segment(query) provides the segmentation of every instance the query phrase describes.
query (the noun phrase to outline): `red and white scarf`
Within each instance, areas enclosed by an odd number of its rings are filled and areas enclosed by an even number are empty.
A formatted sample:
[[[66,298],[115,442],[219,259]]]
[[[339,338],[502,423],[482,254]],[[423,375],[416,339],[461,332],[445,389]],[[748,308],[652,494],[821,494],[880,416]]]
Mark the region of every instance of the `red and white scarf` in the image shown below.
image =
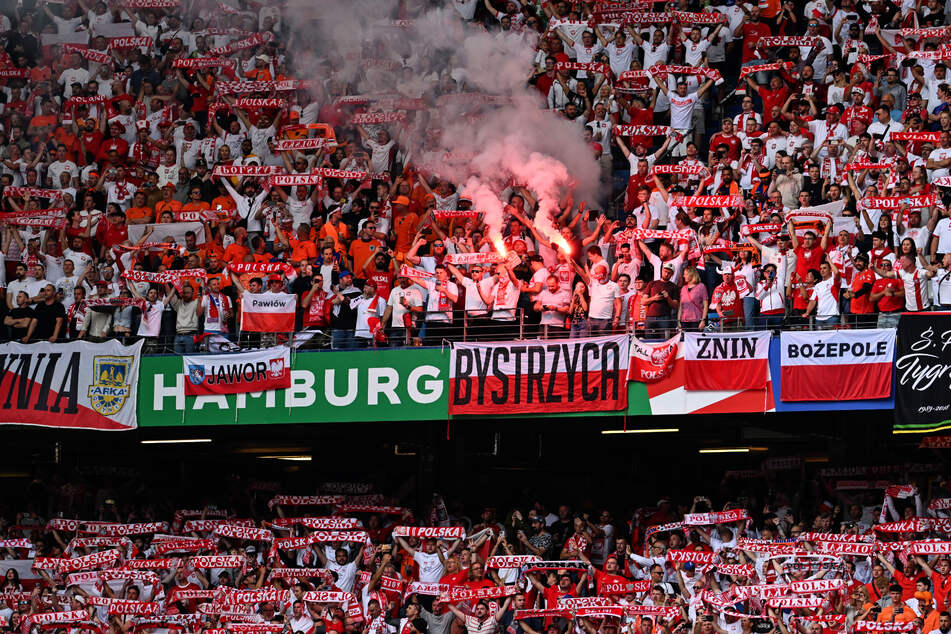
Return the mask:
[[[150,48],[153,44],[152,38],[148,36],[130,36],[128,37],[119,37],[110,39],[108,47],[109,50],[130,49],[144,47]]]
[[[235,100],[235,106],[239,108],[246,109],[287,108],[287,101],[283,99],[273,98],[239,98]]]
[[[208,54],[215,56],[229,56],[236,52],[268,42],[274,38],[273,33],[268,31],[260,33],[255,33],[249,37],[241,40],[235,41],[223,46],[209,49]]]
[[[406,117],[405,113],[395,112],[376,112],[374,113],[361,113],[353,115],[352,121],[355,125],[374,124],[379,124],[405,121]]]
[[[227,67],[232,65],[232,61],[218,57],[201,57],[199,58],[179,58],[174,60],[172,65],[174,68],[201,69],[219,67]]]
[[[333,505],[342,503],[346,498],[341,495],[303,496],[277,495],[268,502],[268,508],[272,510],[275,505],[290,506],[308,506]],[[246,263],[250,265],[256,263]]]
[[[275,144],[275,151],[294,151],[319,149],[333,145],[333,143],[330,139],[316,137],[312,138],[288,139],[278,140]]]
[[[300,82],[293,80],[280,80],[276,81],[220,81],[215,84],[215,95],[242,94],[260,92],[279,92],[294,91],[300,89]],[[214,52],[215,48],[208,52]]]
[[[744,206],[744,199],[742,195],[718,195],[696,196],[685,196],[679,195],[673,197],[670,204],[674,206],[685,207],[740,207]]]
[[[153,272],[130,270],[126,270],[120,275],[124,279],[139,282],[144,282],[160,284],[172,284],[187,279],[207,279],[207,272],[203,269],[186,269],[182,270],[168,270],[161,272]]]

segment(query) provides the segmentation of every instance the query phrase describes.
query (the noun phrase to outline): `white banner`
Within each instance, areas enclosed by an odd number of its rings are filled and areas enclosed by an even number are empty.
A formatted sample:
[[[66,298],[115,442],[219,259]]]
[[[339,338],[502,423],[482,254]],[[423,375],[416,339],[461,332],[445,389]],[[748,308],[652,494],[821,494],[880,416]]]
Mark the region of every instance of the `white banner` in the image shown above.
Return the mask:
[[[0,345],[0,357],[5,370],[0,380],[1,424],[23,424],[54,427],[108,430],[128,430],[136,428],[136,401],[141,341],[128,347],[112,340],[102,343],[76,342],[61,344],[38,343],[34,344],[9,343]]]
[[[246,393],[289,388],[291,384],[290,377],[290,348],[286,346],[277,346],[272,348],[220,355],[187,355],[182,357],[183,372],[188,379],[185,385],[185,395],[209,395]]]

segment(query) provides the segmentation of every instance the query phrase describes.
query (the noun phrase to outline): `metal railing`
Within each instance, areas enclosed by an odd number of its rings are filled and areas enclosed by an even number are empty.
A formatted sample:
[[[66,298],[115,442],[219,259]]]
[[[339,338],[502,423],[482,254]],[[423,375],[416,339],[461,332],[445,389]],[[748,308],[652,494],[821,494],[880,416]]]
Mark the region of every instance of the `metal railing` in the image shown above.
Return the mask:
[[[674,321],[614,325],[590,320],[566,320],[563,325],[547,325],[538,323],[538,315],[519,308],[514,310],[514,318],[505,320],[491,318],[492,310],[485,314],[474,314],[464,311],[451,311],[452,321],[432,320],[430,315],[444,317],[447,311],[413,313],[410,327],[389,327],[384,330],[384,338],[372,338],[368,332],[356,334],[352,331],[337,331],[331,328],[303,329],[295,332],[255,333],[242,332],[229,335],[194,336],[192,345],[184,346],[181,337],[176,346],[176,336],[171,334],[145,339],[144,354],[169,354],[223,352],[272,346],[287,343],[298,349],[307,350],[432,347],[461,342],[476,342],[562,339],[628,333],[644,340],[666,340],[678,332],[713,332],[720,333],[770,330],[775,336],[784,331],[807,331],[841,329],[874,328],[880,326],[877,313],[866,315],[843,314],[832,323],[812,315],[805,318],[793,315],[757,316],[752,324],[747,324],[738,318],[719,318],[714,312],[709,315],[702,328],[697,324],[682,324]],[[135,336],[113,336],[89,340],[98,342],[113,338],[129,345],[143,338]],[[10,341],[4,337],[0,337],[0,341]]]

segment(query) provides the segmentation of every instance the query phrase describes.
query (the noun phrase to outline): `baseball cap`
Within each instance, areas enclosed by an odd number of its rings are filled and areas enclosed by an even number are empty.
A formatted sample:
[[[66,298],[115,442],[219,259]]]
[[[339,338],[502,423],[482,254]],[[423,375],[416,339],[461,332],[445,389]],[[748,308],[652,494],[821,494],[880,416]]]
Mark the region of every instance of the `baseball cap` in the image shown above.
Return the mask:
[[[268,277],[268,282],[281,282],[282,280],[281,276],[279,274],[273,273]]]
[[[339,274],[339,278],[348,277],[352,277],[352,273],[348,270],[341,270]]]
[[[404,195],[403,196],[399,196],[394,199],[393,204],[398,205],[409,206],[410,202],[409,198]]]
[[[664,264],[662,268],[664,269],[668,269],[673,271],[677,268],[675,266],[672,262],[668,262]]]
[[[865,91],[860,87],[857,86],[852,88],[851,93],[854,94],[858,93],[864,96],[865,95]]]

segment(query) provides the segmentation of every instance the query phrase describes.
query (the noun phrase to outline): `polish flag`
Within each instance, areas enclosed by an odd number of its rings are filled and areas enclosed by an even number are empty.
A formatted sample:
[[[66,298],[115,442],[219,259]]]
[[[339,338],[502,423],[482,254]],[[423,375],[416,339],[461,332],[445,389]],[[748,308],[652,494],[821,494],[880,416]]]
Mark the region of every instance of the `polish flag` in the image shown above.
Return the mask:
[[[241,329],[248,332],[292,332],[294,327],[297,297],[295,294],[276,293],[252,294],[246,293],[242,296]]]
[[[737,390],[764,389],[767,379],[770,335],[768,331],[758,332],[728,333],[685,333],[686,390]]]
[[[895,350],[895,329],[871,329],[804,332],[783,332],[781,336],[781,397],[783,401],[836,401],[887,398],[891,393],[892,366]]]

